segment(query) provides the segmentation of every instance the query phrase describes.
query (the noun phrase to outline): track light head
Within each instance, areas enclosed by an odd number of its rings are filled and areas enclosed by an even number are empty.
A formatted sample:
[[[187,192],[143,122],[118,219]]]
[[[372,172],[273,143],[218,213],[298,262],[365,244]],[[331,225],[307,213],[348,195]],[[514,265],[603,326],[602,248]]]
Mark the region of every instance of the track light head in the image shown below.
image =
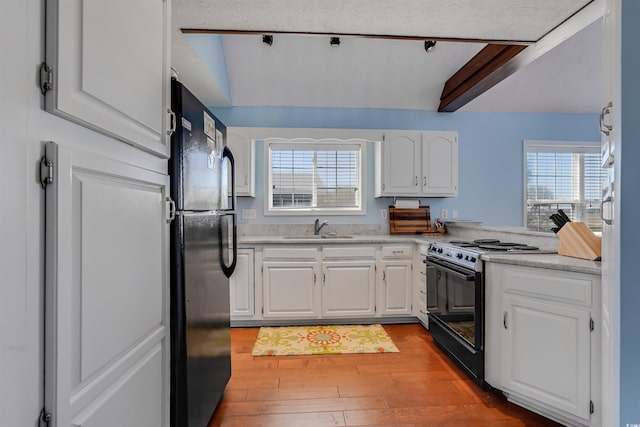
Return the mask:
[[[338,37],[331,37],[330,40],[330,45],[334,47],[336,47],[340,45],[340,38]]]
[[[271,46],[273,43],[273,36],[271,35],[263,35],[262,38],[262,42],[267,45]]]
[[[436,41],[432,40],[426,40],[424,43],[424,48],[427,53],[431,52],[435,49],[436,43]]]

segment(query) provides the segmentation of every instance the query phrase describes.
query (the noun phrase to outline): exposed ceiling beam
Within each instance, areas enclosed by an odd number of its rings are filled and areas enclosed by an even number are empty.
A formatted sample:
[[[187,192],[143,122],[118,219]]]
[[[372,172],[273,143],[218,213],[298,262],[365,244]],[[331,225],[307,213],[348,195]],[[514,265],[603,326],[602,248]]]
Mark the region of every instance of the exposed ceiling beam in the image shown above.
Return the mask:
[[[503,45],[489,44],[451,77],[447,81],[444,86],[438,112],[452,112],[459,109],[486,91],[557,46],[601,17],[604,10],[604,1],[594,1],[542,38],[536,43],[530,46],[516,45]],[[599,55],[599,51],[593,53]]]

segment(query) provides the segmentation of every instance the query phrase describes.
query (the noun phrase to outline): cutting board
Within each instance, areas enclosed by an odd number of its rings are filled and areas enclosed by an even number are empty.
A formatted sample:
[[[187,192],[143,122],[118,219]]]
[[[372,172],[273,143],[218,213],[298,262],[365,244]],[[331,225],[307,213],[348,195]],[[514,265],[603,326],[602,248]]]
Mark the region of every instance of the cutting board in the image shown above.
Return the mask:
[[[424,234],[431,233],[430,211],[428,206],[419,207],[417,208],[396,208],[390,205],[389,210],[389,226],[390,234]]]

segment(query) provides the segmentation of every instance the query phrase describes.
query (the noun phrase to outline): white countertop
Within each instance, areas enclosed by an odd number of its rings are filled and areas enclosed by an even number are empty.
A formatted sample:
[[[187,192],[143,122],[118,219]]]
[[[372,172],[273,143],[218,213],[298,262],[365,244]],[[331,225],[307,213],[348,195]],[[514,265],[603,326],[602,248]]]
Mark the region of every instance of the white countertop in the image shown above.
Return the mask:
[[[554,254],[515,254],[493,253],[486,253],[481,256],[481,259],[487,262],[491,262],[553,269],[558,270],[601,275],[601,263],[598,261],[593,261]]]
[[[317,245],[330,244],[353,244],[406,243],[426,244],[435,241],[449,240],[451,236],[429,235],[381,235],[354,235],[348,238],[322,237],[316,237],[312,235],[294,236],[283,236],[265,235],[259,236],[249,235],[239,236],[238,241],[239,245],[266,244],[313,244]]]

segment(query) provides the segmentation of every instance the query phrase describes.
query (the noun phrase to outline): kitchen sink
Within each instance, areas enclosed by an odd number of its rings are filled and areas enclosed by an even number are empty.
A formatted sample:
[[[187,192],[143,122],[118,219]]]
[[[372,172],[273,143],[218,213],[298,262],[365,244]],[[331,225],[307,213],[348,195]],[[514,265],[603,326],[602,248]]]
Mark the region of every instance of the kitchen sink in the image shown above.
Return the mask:
[[[354,237],[350,235],[322,234],[320,235],[295,235],[283,236],[284,239],[289,239],[293,240],[298,239],[310,240],[329,239],[349,239]]]

